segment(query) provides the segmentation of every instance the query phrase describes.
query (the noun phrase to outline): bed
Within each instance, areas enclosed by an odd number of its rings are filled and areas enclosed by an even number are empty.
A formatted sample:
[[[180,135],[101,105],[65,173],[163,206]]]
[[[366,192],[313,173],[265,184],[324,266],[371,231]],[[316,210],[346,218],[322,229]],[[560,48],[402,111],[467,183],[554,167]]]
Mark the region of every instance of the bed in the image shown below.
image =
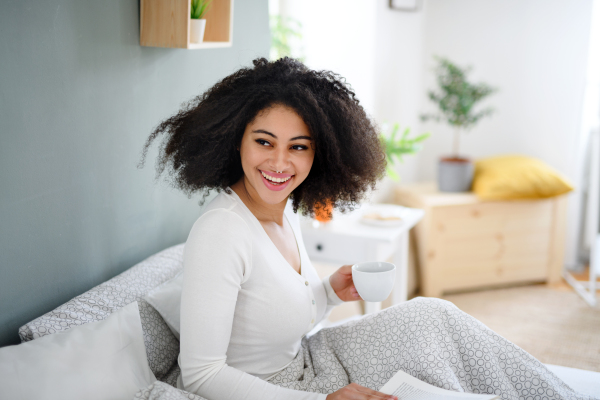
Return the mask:
[[[19,331],[22,344],[0,348],[0,391],[13,399],[77,399],[84,395],[89,399],[129,398],[134,399],[201,399],[201,397],[175,389],[176,381],[180,371],[177,362],[179,342],[168,312],[152,305],[148,295],[160,286],[168,285],[183,269],[183,243],[166,249],[135,265],[119,275],[93,288],[51,311],[22,326]],[[600,395],[600,373],[558,366],[548,365],[549,369],[578,391],[591,395]],[[313,334],[319,329],[347,322],[347,320],[333,324],[321,323],[309,334]]]

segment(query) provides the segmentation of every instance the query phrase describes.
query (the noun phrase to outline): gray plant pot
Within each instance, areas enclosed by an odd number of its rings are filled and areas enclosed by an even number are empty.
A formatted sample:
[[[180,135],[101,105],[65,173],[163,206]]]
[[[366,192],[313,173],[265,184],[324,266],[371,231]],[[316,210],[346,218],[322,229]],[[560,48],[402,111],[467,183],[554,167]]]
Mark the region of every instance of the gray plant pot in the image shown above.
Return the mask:
[[[446,157],[440,159],[438,163],[438,172],[437,176],[438,184],[438,190],[444,192],[466,192],[471,190],[474,168],[473,164],[470,160],[465,158]]]

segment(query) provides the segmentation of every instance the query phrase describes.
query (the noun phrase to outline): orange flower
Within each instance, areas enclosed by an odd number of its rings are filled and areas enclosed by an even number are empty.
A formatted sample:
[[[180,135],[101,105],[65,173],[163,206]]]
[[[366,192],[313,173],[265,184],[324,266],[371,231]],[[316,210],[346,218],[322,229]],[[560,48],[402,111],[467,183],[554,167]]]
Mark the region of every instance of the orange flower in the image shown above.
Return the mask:
[[[325,204],[321,203],[317,203],[315,207],[315,218],[317,221],[325,223],[330,221],[332,218],[333,206],[330,200],[325,200]]]

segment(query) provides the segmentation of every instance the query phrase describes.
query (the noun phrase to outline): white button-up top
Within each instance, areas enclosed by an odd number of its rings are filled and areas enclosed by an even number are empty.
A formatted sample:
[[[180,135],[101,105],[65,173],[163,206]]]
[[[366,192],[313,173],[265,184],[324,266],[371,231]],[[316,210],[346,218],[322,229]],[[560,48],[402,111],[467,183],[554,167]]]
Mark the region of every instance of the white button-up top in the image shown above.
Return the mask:
[[[330,312],[333,307],[342,302],[332,289],[328,277],[320,280],[309,259],[302,240],[297,214],[293,213],[290,200],[284,213],[294,232],[301,260],[301,274],[295,271],[272,242],[260,223],[234,192],[230,195],[223,192],[210,202],[192,228],[184,249],[183,285],[181,303],[181,331],[179,364],[182,372],[178,387],[212,400],[229,399],[303,399],[308,400],[325,399],[325,395],[285,389],[264,381],[288,365],[298,353],[302,337]]]

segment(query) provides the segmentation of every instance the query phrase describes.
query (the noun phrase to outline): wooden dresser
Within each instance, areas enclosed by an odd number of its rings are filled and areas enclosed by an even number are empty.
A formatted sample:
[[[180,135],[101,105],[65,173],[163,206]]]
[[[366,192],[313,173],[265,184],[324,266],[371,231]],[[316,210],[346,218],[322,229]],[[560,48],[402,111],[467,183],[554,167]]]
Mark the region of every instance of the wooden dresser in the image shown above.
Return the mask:
[[[511,283],[545,281],[551,283],[560,281],[563,263],[566,222],[566,195],[537,200],[481,201],[472,192],[454,193],[438,192],[435,182],[399,186],[395,192],[396,203],[409,207],[420,208],[425,211],[425,216],[414,228],[422,296],[439,297],[443,292],[501,285]]]

